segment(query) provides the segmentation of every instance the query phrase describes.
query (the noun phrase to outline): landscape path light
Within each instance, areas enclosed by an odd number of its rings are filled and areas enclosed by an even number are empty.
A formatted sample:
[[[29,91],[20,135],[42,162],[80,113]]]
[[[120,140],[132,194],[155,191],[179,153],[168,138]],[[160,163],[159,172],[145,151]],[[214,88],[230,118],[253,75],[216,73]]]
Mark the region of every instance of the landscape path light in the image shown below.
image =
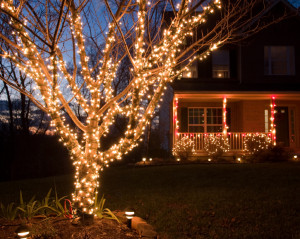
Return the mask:
[[[130,208],[127,208],[125,211],[125,215],[127,219],[127,224],[128,228],[131,228],[132,218],[133,218],[135,214],[134,209]]]
[[[23,224],[21,225],[16,229],[15,233],[17,234],[17,238],[24,239],[29,238],[30,234],[30,232],[29,227]]]
[[[296,155],[293,156],[293,157],[296,162],[298,160],[298,156]]]

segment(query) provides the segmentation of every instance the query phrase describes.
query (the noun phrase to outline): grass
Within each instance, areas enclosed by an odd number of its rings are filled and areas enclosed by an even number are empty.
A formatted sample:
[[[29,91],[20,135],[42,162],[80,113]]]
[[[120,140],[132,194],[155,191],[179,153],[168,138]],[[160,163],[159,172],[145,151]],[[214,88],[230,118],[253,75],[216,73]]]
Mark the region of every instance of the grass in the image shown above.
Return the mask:
[[[153,225],[160,234],[162,238],[177,239],[191,238],[195,239],[200,238],[269,238],[300,239],[300,164],[286,163],[275,163],[273,164],[209,164],[165,166],[140,168],[120,167],[107,169],[101,176],[101,191],[106,199],[106,206],[112,210],[119,209],[124,209],[129,206],[134,207],[137,214]],[[34,180],[27,180],[0,184],[0,201],[9,202],[17,201],[20,188],[25,196],[31,197],[34,193],[44,197],[50,187],[53,187],[54,179],[49,178]],[[55,184],[60,197],[72,192],[72,175],[55,177]]]

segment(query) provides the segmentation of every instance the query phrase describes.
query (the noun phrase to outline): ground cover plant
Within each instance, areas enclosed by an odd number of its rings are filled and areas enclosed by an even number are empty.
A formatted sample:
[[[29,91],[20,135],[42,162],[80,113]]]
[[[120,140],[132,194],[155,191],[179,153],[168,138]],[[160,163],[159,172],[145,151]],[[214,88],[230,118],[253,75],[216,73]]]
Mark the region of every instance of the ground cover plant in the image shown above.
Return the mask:
[[[22,191],[20,191],[19,202],[11,202],[7,204],[0,202],[0,239],[16,238],[16,231],[23,227],[29,230],[31,239],[71,239],[69,238],[84,239],[90,238],[97,239],[99,238],[104,239],[116,238],[129,239],[133,239],[138,237],[137,232],[133,231],[126,226],[126,219],[123,215],[124,213],[120,212],[118,217],[109,209],[105,207],[105,198],[96,196],[94,212],[96,217],[94,218],[93,223],[87,224],[88,220],[83,221],[76,215],[74,215],[76,208],[72,208],[71,201],[65,196],[59,198],[56,191],[54,196],[51,194],[52,190],[51,188],[46,195],[46,196],[39,200],[34,196],[28,201],[24,201]]]
[[[112,210],[119,209],[124,209],[129,206],[134,207],[137,215],[145,219],[154,226],[162,238],[240,238],[300,238],[300,203],[300,163],[262,163],[260,164],[202,164],[147,167],[140,168],[128,167],[112,167],[105,171],[101,180],[102,190],[107,200],[105,205]],[[6,203],[18,200],[18,190],[22,189],[25,199],[37,191],[43,196],[53,184],[53,178],[47,178],[39,180],[30,180],[0,184],[0,200]],[[64,195],[59,193],[72,192],[72,176],[62,176],[55,178],[55,182],[59,197]]]

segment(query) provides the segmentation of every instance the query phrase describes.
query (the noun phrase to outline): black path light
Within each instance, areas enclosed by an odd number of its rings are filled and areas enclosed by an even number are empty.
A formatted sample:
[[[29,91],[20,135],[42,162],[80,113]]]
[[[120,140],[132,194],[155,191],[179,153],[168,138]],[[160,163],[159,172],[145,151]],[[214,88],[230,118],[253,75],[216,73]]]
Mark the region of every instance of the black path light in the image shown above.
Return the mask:
[[[132,217],[133,218],[135,214],[135,213],[133,208],[127,208],[125,211],[125,215],[127,219],[127,224],[128,228],[131,228]]]
[[[30,231],[29,227],[24,224],[21,225],[16,229],[15,233],[17,234],[17,238],[24,239],[28,238],[30,235]]]

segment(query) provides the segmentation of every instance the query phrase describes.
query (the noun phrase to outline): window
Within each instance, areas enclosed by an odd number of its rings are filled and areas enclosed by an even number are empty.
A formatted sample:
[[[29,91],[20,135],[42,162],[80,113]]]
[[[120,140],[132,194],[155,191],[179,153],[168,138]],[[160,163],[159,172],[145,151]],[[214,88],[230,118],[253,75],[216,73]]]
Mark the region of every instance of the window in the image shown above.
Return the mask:
[[[268,133],[269,131],[269,113],[268,109],[265,109],[264,112],[264,119],[265,129],[265,133]]]
[[[201,133],[206,132],[222,132],[222,108],[209,108],[203,107],[205,108],[189,108],[188,111],[188,131],[191,132],[197,132]]]
[[[205,115],[204,108],[189,108],[188,113],[188,131],[191,132],[204,132],[205,119]]]
[[[294,53],[294,47],[292,46],[265,46],[264,49],[264,71],[265,75],[293,75],[295,74]]]
[[[213,78],[229,78],[230,76],[230,64],[229,51],[227,50],[218,50],[212,52],[212,72]]]

